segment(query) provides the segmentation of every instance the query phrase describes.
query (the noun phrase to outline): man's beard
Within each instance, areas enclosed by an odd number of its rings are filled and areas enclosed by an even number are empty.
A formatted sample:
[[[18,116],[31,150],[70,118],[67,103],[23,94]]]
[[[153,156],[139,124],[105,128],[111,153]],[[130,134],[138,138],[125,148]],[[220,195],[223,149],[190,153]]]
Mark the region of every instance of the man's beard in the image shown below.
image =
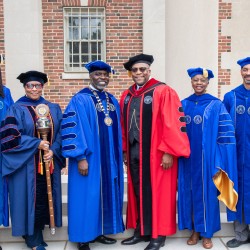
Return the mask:
[[[249,80],[245,78],[245,83],[248,85],[250,85],[250,80]],[[249,77],[248,76],[248,78],[249,78]]]
[[[108,83],[103,84],[102,82],[102,84],[98,83],[97,82],[96,86],[98,90],[103,90],[107,87]]]

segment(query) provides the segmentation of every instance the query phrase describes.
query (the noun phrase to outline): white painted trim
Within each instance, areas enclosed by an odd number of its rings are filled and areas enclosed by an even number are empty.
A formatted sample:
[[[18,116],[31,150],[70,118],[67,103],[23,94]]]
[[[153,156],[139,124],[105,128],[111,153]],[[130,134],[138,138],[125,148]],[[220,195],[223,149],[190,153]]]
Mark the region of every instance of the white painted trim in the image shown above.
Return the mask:
[[[65,80],[70,79],[89,79],[89,73],[85,72],[87,73],[62,73],[62,79],[67,79]]]

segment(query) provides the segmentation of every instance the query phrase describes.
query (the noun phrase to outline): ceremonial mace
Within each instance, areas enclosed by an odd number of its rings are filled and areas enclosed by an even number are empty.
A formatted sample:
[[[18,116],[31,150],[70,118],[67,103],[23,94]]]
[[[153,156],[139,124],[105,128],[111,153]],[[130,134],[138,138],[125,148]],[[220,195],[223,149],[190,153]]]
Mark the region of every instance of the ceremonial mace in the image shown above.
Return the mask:
[[[47,105],[43,104],[39,104],[36,108],[36,113],[38,117],[38,118],[36,122],[36,127],[43,140],[47,141],[47,138],[48,134],[51,130],[51,126],[50,119],[47,117],[49,113],[49,108]],[[47,190],[49,207],[50,223],[50,230],[52,235],[56,234],[55,233],[55,227],[54,212],[53,201],[51,184],[50,171],[50,160],[49,162],[45,162],[46,179],[47,185]]]

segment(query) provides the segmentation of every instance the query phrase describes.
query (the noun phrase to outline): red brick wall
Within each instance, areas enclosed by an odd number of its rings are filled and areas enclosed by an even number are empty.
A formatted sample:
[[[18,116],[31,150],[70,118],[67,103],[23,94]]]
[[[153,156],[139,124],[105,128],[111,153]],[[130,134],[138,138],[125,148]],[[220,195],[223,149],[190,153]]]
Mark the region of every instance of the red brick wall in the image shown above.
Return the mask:
[[[108,90],[118,98],[119,98],[123,90],[127,88],[132,83],[123,67],[123,63],[128,60],[129,57],[142,52],[143,45],[142,38],[142,0],[89,0],[89,6],[105,6],[106,12],[106,61],[115,68],[116,73],[110,81]],[[45,98],[53,102],[59,103],[63,110],[72,96],[74,94],[84,87],[88,85],[88,81],[84,80],[62,80],[62,74],[64,70],[64,50],[63,13],[63,7],[70,6],[80,6],[80,0],[42,0],[43,18],[43,39],[44,61],[44,71],[48,74],[50,81],[50,85],[45,88]]]
[[[229,36],[223,36],[221,32],[222,24],[222,20],[229,19],[231,19],[232,13],[232,3],[229,3],[225,0],[219,0],[219,10],[218,31],[218,80],[218,96],[221,97],[221,86],[224,85],[230,85],[231,70],[229,69],[222,69],[221,66],[221,54],[224,52],[231,52],[231,37]]]
[[[0,0],[0,54],[5,54],[4,39],[4,13],[3,0]],[[2,79],[4,85],[5,83],[5,65],[0,65],[2,74]]]

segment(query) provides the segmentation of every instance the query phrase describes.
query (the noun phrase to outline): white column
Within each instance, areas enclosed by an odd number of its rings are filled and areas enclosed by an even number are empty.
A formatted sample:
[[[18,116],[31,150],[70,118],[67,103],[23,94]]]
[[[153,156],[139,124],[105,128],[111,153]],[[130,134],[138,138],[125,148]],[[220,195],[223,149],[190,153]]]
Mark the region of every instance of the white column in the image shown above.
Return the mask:
[[[16,78],[20,73],[32,70],[36,70],[43,71],[43,48],[42,39],[43,35],[42,22],[42,11],[41,0],[4,0],[4,9],[5,39],[6,74],[6,81],[7,85],[11,90],[14,99],[16,100],[24,94],[22,85]]]
[[[183,99],[193,93],[188,75],[186,69],[193,67],[206,67],[212,70],[215,76],[210,82],[208,93],[217,96],[218,54],[218,0],[187,0],[166,0],[166,4],[165,8],[166,12],[166,27],[165,34],[166,38],[165,49],[161,52],[165,51],[166,63],[166,67],[161,69],[161,70],[165,71],[166,78],[166,82],[170,84],[177,92],[182,100]]]
[[[165,82],[165,48],[166,44],[165,39],[165,0],[144,0],[143,3],[143,53],[153,55],[155,60],[152,66],[152,77],[153,77],[161,81]]]

